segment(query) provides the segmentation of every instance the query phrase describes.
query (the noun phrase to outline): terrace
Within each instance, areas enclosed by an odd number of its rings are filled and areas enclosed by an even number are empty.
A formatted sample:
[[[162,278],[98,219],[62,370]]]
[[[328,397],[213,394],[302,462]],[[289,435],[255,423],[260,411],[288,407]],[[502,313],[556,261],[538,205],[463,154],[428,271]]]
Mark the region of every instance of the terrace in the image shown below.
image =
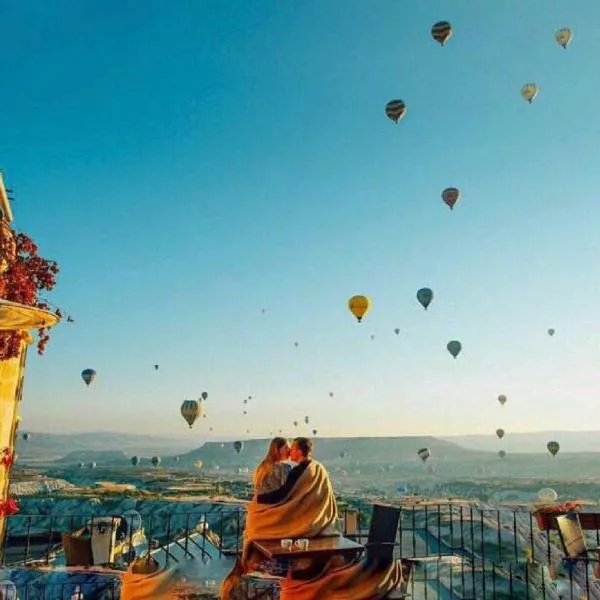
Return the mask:
[[[396,534],[395,556],[415,561],[415,571],[408,590],[414,600],[479,600],[488,599],[575,600],[600,598],[600,584],[586,568],[567,568],[558,532],[540,529],[535,515],[530,512],[511,509],[490,509],[454,502],[430,504],[423,501],[402,505],[400,524]],[[18,515],[9,518],[2,566],[11,571],[11,580],[16,581],[20,598],[37,599],[71,598],[78,588],[86,598],[86,588],[97,590],[94,597],[119,598],[119,570],[126,567],[133,555],[125,557],[103,573],[82,569],[65,573],[53,565],[61,550],[61,534],[72,532],[100,517],[96,515]],[[143,525],[151,555],[163,566],[179,565],[189,571],[193,564],[193,579],[200,597],[217,598],[218,583],[228,571],[236,554],[240,551],[245,516],[243,508],[223,504],[206,508],[196,505],[186,511],[176,504],[156,513],[143,515]],[[366,542],[372,507],[365,505],[342,510],[344,534],[360,542]],[[594,546],[600,546],[600,526],[586,532]],[[278,597],[277,584],[270,582],[272,600]]]

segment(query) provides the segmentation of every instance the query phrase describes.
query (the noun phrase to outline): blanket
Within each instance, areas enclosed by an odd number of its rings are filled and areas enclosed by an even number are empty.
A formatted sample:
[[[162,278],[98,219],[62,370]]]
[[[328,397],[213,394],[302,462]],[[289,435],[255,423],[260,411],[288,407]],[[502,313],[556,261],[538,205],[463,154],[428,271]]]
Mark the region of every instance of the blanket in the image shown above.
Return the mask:
[[[224,581],[221,587],[221,599],[226,600],[232,599],[235,588],[239,586],[240,579],[244,574],[256,569],[259,565],[260,559],[252,550],[252,543],[256,540],[292,538],[311,538],[333,532],[338,518],[337,506],[330,480],[325,468],[316,461],[312,460],[292,470],[288,479],[291,483],[277,502],[270,504],[265,503],[266,497],[276,498],[277,494],[258,496],[248,503],[242,556],[230,574]]]
[[[402,568],[400,560],[394,560],[384,565],[376,563],[369,564],[364,561],[360,561],[337,568],[328,566],[321,574],[312,579],[305,581],[286,578],[281,581],[281,589],[280,600],[349,600],[381,600],[402,584]]]

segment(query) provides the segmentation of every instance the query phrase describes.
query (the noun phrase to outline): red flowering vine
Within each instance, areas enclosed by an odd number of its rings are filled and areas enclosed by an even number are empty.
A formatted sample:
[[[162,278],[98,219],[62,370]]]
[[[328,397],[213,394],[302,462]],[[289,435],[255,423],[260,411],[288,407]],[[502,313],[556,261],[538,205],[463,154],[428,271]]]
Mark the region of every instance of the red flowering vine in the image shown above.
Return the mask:
[[[14,461],[14,454],[10,447],[4,447],[0,456],[0,464],[4,466],[4,468],[9,468],[13,465]]]
[[[8,497],[5,501],[0,500],[0,517],[8,517],[13,515],[19,512],[20,507],[17,501],[13,497]]]
[[[53,290],[56,283],[56,276],[59,271],[58,263],[39,256],[37,246],[30,237],[23,233],[14,233],[5,221],[0,220],[0,298],[11,301],[46,310],[50,309],[50,305],[39,297],[40,292]],[[0,360],[5,360],[19,356],[21,342],[28,333],[21,331],[0,332]],[[43,354],[49,339],[48,329],[43,327],[40,331],[37,346],[38,354]],[[61,317],[61,311],[56,309],[55,314]]]

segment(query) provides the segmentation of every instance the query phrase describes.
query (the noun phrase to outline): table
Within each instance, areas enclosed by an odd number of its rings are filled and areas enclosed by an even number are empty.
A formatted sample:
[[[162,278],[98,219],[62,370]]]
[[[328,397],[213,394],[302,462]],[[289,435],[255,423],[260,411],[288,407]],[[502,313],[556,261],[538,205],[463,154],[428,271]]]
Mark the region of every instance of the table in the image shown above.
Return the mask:
[[[307,549],[303,550],[293,545],[289,551],[281,547],[281,539],[273,540],[261,540],[253,542],[253,546],[261,555],[270,560],[313,558],[327,558],[335,556],[342,556],[346,558],[353,558],[359,555],[363,551],[364,546],[349,539],[342,536],[325,536],[323,537],[311,538]]]

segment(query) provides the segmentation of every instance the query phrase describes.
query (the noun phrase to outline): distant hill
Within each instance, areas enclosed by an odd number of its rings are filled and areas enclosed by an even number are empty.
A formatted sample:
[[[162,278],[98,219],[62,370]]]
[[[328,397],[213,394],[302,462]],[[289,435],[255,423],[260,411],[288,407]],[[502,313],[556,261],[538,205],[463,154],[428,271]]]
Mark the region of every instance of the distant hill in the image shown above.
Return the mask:
[[[426,446],[439,461],[462,460],[477,456],[478,452],[463,448],[454,443],[433,437],[419,436],[407,436],[390,438],[383,437],[369,438],[314,438],[314,458],[325,463],[338,462],[345,460],[359,461],[364,464],[383,464],[401,461],[420,464],[416,451]],[[265,456],[269,439],[244,440],[244,446],[239,456],[235,451],[232,443],[207,442],[201,447],[186,454],[181,454],[179,466],[191,467],[198,459],[207,465],[216,464],[223,466],[235,465],[253,467]]]
[[[526,433],[511,433],[507,431],[503,439],[499,440],[492,432],[488,435],[472,435],[454,436],[443,438],[449,441],[470,449],[484,451],[497,451],[503,449],[508,452],[521,453],[547,453],[546,445],[549,440],[557,440],[561,445],[560,453],[600,452],[600,431],[553,431]]]
[[[93,462],[106,466],[124,466],[130,464],[130,457],[121,451],[105,450],[106,451],[88,450],[82,450],[80,451],[74,451],[70,452],[65,456],[54,461],[53,464],[60,465],[74,465],[80,462],[88,463]]]
[[[125,453],[128,457],[135,455],[170,455],[187,452],[191,449],[189,442],[180,440],[155,436],[117,433],[111,432],[100,432],[69,434],[59,434],[28,432],[31,436],[28,441],[22,440],[22,430],[18,437],[16,450],[22,462],[51,462],[64,457],[69,453],[86,452],[104,452],[108,450]]]

